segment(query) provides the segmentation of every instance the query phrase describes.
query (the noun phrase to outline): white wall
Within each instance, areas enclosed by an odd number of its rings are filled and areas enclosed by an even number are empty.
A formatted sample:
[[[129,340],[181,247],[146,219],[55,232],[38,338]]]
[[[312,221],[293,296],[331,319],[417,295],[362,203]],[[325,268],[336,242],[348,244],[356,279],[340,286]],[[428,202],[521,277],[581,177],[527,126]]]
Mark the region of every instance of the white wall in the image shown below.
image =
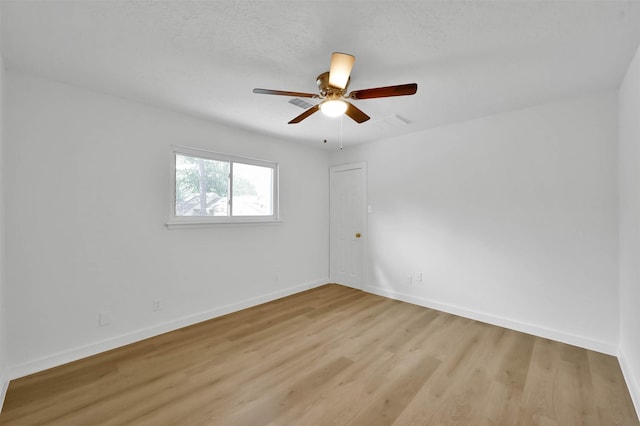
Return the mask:
[[[328,273],[328,153],[324,151],[218,125],[214,123],[10,71],[6,71],[6,113],[5,153],[7,186],[6,209],[7,278],[9,362],[11,377],[16,377],[141,338],[326,282]],[[176,144],[276,161],[280,164],[280,208],[282,224],[262,226],[219,226],[211,228],[166,230],[170,198],[170,144]],[[112,325],[98,327],[98,311],[112,311]],[[153,298],[162,298],[166,309],[152,313]]]
[[[617,189],[617,109],[615,92],[606,92],[583,98],[564,101],[507,113],[351,148],[332,154],[332,165],[365,160],[368,164],[368,202],[374,211],[368,216],[368,284],[366,290],[609,353],[616,353],[618,344]],[[422,271],[424,282],[408,284],[408,275]]]
[[[4,260],[5,252],[5,230],[4,211],[5,207],[4,198],[4,187],[5,183],[4,172],[4,161],[3,157],[4,147],[4,70],[4,66],[2,58],[2,53],[0,50],[0,411],[2,408],[4,398],[8,385],[8,377],[6,365],[6,355],[7,349],[5,335],[6,320],[5,319],[6,310],[5,301],[5,264]]]
[[[620,350],[619,357],[636,409],[640,414],[640,117],[640,47],[628,70],[619,92],[619,173],[620,185],[619,189],[620,205],[619,227],[620,237]]]

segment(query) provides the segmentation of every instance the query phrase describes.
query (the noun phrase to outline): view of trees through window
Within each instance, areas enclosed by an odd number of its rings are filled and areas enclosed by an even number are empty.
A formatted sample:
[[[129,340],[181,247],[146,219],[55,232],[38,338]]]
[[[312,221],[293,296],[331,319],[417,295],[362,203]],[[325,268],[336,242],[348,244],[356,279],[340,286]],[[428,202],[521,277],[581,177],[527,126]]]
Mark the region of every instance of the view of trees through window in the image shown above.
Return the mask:
[[[176,153],[175,158],[175,216],[264,216],[273,214],[273,190],[274,168],[232,161],[211,159]]]

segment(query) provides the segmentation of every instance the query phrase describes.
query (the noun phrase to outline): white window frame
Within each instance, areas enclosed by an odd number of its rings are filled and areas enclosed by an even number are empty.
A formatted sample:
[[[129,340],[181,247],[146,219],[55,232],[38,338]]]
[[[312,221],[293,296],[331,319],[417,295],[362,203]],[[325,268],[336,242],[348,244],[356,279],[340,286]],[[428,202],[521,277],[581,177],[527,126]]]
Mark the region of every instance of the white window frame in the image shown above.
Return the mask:
[[[189,227],[196,227],[227,224],[269,224],[280,223],[279,214],[279,166],[276,162],[226,154],[200,149],[172,145],[170,166],[171,180],[171,200],[169,220],[166,224],[168,228]],[[176,155],[183,155],[213,160],[230,162],[229,189],[229,207],[227,216],[176,216]],[[273,172],[272,192],[273,196],[273,210],[271,215],[249,216],[232,216],[233,202],[233,163],[238,163],[271,168]]]

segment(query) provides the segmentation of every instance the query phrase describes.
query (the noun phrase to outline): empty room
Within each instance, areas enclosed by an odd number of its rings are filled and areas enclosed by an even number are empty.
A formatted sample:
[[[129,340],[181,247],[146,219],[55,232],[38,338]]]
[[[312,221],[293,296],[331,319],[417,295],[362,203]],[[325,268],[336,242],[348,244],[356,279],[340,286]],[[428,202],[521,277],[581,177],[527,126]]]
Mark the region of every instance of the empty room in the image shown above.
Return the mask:
[[[0,0],[0,425],[639,425],[640,399],[640,1],[378,1]]]

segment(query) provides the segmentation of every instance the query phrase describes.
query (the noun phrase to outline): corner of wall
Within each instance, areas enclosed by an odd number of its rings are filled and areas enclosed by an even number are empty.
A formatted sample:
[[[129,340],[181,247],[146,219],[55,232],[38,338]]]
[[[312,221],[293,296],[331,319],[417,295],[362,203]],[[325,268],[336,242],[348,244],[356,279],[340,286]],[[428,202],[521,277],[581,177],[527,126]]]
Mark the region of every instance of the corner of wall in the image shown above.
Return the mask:
[[[640,418],[640,385],[632,373],[632,370],[623,348],[621,347],[618,353],[618,359],[622,373],[626,383],[634,406],[636,411],[636,415]]]
[[[3,406],[8,388],[9,384],[9,382],[8,378],[6,378],[4,372],[0,378],[0,387],[1,385],[0,394],[0,413],[2,410]]]
[[[640,128],[637,117],[640,112],[640,47],[638,47],[623,79],[618,92],[618,180],[619,271],[619,317],[620,339],[618,354],[618,360],[632,400],[636,410],[636,414],[640,416],[640,338],[637,331],[640,324],[639,298],[640,294],[640,265],[636,262],[640,252],[640,195],[640,174],[637,169],[640,164]]]
[[[1,50],[0,53],[0,387],[0,412],[2,409],[9,382],[7,375],[6,360],[6,351],[5,330],[6,324],[5,311],[5,275],[4,271],[5,243],[5,235],[4,231],[5,227],[4,202],[4,169],[3,165],[4,161],[3,156],[4,144],[4,65]]]

